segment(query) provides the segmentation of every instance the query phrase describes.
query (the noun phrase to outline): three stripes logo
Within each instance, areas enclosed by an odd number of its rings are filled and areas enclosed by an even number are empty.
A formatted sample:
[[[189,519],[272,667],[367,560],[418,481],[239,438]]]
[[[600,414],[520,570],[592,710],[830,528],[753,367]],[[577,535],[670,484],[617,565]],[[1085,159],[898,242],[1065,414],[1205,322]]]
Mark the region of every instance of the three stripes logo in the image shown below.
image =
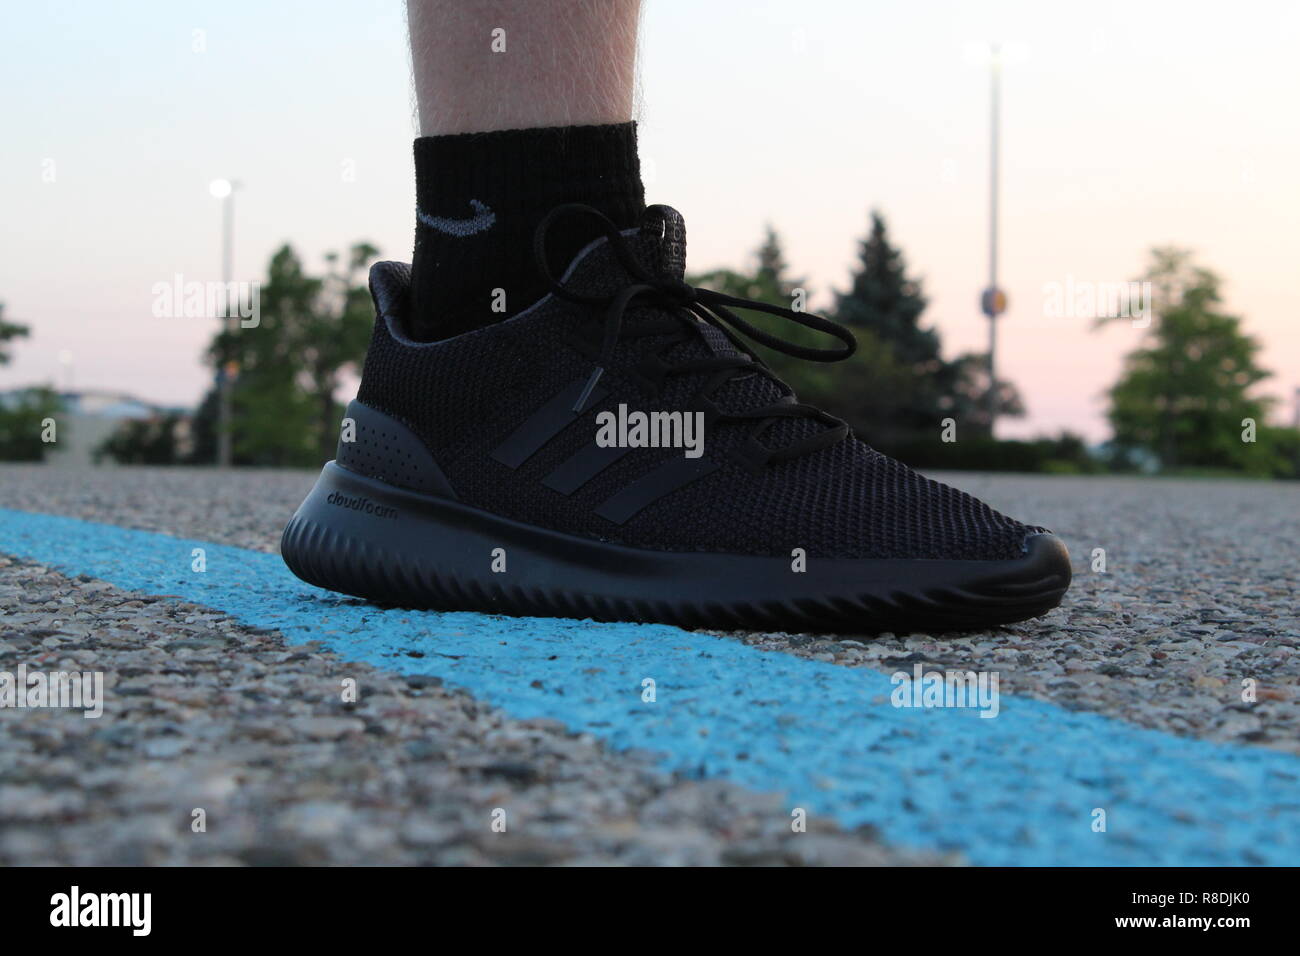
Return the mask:
[[[620,526],[658,500],[715,471],[720,465],[697,456],[671,459],[625,486],[596,508],[594,513]],[[585,377],[570,383],[528,417],[492,451],[491,458],[512,469],[517,469],[549,443],[580,416],[574,409],[589,383]],[[573,494],[636,447],[647,447],[626,441],[610,442],[607,433],[603,441],[599,436],[562,462],[541,480],[543,485],[566,496]],[[687,412],[692,418],[691,432],[702,443],[703,412]],[[607,395],[607,390],[596,386],[587,397],[584,407],[590,407]],[[683,418],[682,435],[687,427]]]

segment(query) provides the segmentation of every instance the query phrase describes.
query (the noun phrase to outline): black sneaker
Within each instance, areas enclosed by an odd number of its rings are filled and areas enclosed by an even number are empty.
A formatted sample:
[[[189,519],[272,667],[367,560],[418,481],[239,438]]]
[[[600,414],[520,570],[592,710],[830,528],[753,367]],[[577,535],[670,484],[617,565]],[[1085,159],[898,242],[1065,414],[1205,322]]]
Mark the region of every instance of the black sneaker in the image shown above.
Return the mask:
[[[553,212],[538,228],[538,265],[545,272],[545,231],[558,215],[594,215],[605,234],[580,253],[551,293],[515,318],[446,340],[420,344],[404,335],[410,276],[404,263],[378,263],[369,278],[378,314],[357,400],[349,404],[337,453],[284,531],[281,549],[288,568],[308,583],[388,604],[521,615],[584,617],[610,621],[657,621],[695,627],[856,631],[974,628],[1025,620],[1058,605],[1072,571],[1063,542],[1041,528],[1026,526],[869,448],[832,416],[803,404],[749,352],[738,333],[807,359],[834,360],[852,353],[850,333],[825,319],[692,288],[684,282],[685,225],[670,207],[650,206],[640,227],[620,233],[594,209],[566,206]],[[728,307],[760,308],[836,337],[842,347],[817,351],[783,342],[735,317]]]

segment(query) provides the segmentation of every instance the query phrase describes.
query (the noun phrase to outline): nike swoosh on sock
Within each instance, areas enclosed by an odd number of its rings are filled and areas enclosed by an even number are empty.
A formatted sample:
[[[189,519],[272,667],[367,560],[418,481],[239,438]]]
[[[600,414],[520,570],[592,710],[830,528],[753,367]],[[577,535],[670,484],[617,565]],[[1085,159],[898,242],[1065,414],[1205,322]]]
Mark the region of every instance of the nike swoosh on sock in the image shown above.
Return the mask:
[[[468,218],[454,219],[430,215],[417,208],[417,218],[420,223],[438,232],[455,237],[464,237],[483,232],[491,228],[496,223],[496,215],[487,205],[472,198],[470,204],[476,214]]]

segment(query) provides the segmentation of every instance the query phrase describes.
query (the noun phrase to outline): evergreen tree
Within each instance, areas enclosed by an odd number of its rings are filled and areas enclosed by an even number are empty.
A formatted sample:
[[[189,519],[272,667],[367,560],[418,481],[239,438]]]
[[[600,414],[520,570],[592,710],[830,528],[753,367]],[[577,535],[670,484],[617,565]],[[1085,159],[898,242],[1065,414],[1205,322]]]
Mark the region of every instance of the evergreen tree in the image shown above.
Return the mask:
[[[939,434],[941,419],[953,415],[957,405],[956,389],[959,369],[942,360],[939,337],[933,329],[923,327],[919,322],[927,304],[920,281],[909,277],[902,253],[890,243],[884,218],[873,210],[869,235],[860,242],[859,264],[847,292],[836,294],[834,318],[858,334],[866,330],[888,351],[903,374],[888,405],[863,412],[872,416],[870,435],[885,448]]]
[[[919,281],[908,278],[902,254],[889,243],[884,219],[873,212],[871,234],[861,245],[861,264],[849,292],[837,295],[835,319],[852,329],[859,347],[849,360],[827,364],[807,362],[755,345],[758,355],[794,389],[799,398],[845,419],[862,438],[887,452],[939,439],[943,418],[952,417],[978,431],[987,430],[987,359],[968,353],[949,363],[941,357],[939,335],[919,322],[927,303]],[[806,282],[790,277],[779,235],[768,225],[752,271],[722,269],[688,278],[690,282],[726,293],[788,307],[809,297]],[[744,316],[760,328],[802,345],[826,348],[825,336],[793,323],[759,314]],[[1000,415],[1022,415],[1025,411],[1014,386],[1002,381],[999,387]]]
[[[890,349],[883,347],[870,329],[853,329],[858,345],[854,355],[843,361],[831,363],[809,362],[751,342],[754,352],[790,386],[801,401],[818,406],[843,419],[865,437],[874,442],[879,424],[892,418],[896,399],[904,390],[911,376],[899,365]],[[723,269],[687,278],[690,283],[733,295],[790,308],[802,306],[811,295],[805,281],[791,277],[778,234],[768,225],[761,245],[754,254],[754,272]],[[788,341],[814,348],[826,348],[833,344],[827,336],[784,319],[759,313],[745,313],[743,317],[759,328]]]
[[[756,253],[758,267],[756,277],[758,285],[776,289],[781,296],[789,301],[795,289],[804,285],[803,280],[794,280],[787,277],[788,269],[780,239],[770,223],[765,226],[764,240]]]
[[[790,278],[779,236],[770,224],[765,227],[764,240],[754,254],[756,262],[753,273],[724,269],[687,277],[691,284],[709,288],[731,295],[792,309],[797,288],[806,290],[803,280]],[[814,385],[817,369],[815,364],[799,360],[751,342],[764,362],[786,381],[801,396]],[[745,312],[742,317],[764,331],[789,341],[825,347],[815,332],[784,319],[758,312]]]
[[[940,337],[935,329],[921,325],[921,318],[928,303],[919,280],[909,277],[903,253],[890,243],[886,223],[878,211],[872,211],[870,233],[860,244],[859,264],[847,293],[837,293],[834,318],[860,335],[868,331],[889,350],[903,375],[889,402],[875,409],[869,432],[884,450],[938,438],[942,419],[951,417],[983,434],[989,429],[987,405],[988,380],[986,356],[968,352],[949,362],[942,357]],[[1000,380],[998,388],[999,415],[1023,416],[1025,408],[1013,384]]]
[[[927,305],[919,280],[908,278],[902,253],[889,242],[886,225],[881,215],[874,210],[871,215],[871,229],[867,238],[860,243],[859,267],[847,293],[837,293],[834,312],[837,320],[853,329],[869,329],[881,340],[889,343],[900,361],[916,370],[918,374],[932,374],[942,365],[939,337],[934,330],[921,327],[919,320]]]

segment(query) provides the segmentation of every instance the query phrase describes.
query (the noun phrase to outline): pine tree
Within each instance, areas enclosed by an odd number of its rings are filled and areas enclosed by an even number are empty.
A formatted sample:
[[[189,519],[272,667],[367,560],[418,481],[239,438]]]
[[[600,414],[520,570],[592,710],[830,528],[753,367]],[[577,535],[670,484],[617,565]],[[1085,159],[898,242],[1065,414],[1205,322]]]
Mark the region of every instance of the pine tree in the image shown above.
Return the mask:
[[[717,270],[687,278],[691,283],[740,297],[797,310],[809,295],[806,280],[791,276],[779,235],[769,223],[765,228],[763,241],[753,254],[753,271]],[[751,346],[763,361],[805,402],[825,404],[845,363],[826,364],[805,361],[752,342]],[[812,348],[828,348],[835,344],[827,336],[788,320],[758,312],[745,312],[743,318],[760,329],[788,342]]]
[[[928,303],[919,280],[909,277],[902,252],[890,243],[884,218],[876,211],[872,211],[869,236],[860,243],[859,266],[846,293],[837,293],[834,318],[857,332],[867,331],[890,351],[895,362],[905,374],[901,393],[896,396],[884,419],[873,422],[872,434],[885,446],[939,434],[940,421],[961,405],[957,392],[962,369],[943,360],[938,333],[919,324]]]
[[[761,286],[775,290],[780,298],[788,300],[792,294],[794,289],[802,285],[802,280],[790,279],[787,275],[788,267],[780,240],[774,228],[770,223],[765,226],[764,240],[756,253],[758,265],[756,279]]]
[[[921,327],[919,321],[928,303],[919,281],[908,277],[902,253],[889,242],[886,225],[881,215],[874,210],[871,215],[871,229],[867,238],[860,243],[860,264],[847,293],[837,293],[835,309],[837,320],[854,328],[870,329],[879,339],[890,343],[900,361],[915,367],[918,373],[933,373],[941,362],[939,337],[933,330]]]
[[[878,342],[872,330],[860,328],[853,330],[859,346],[851,358],[836,363],[817,363],[791,357],[757,344],[751,345],[765,363],[794,390],[799,399],[843,418],[861,434],[874,441],[880,424],[894,419],[896,396],[904,392],[912,376],[898,364],[891,349]],[[796,292],[803,291],[800,300],[806,302],[810,294],[806,281],[788,276],[789,270],[778,234],[768,225],[761,245],[755,250],[753,272],[722,269],[687,278],[689,282],[729,294],[790,308],[796,306]],[[744,318],[760,328],[790,342],[814,348],[826,348],[834,344],[826,336],[787,320],[758,313],[745,313]]]
[[[837,294],[834,318],[860,334],[869,332],[890,351],[903,376],[898,391],[887,406],[877,408],[869,432],[885,451],[909,442],[928,441],[939,435],[941,421],[949,416],[983,434],[988,430],[986,357],[967,353],[949,362],[942,357],[940,337],[935,329],[922,326],[920,320],[928,303],[919,280],[909,277],[902,252],[890,243],[884,218],[873,210],[869,235],[860,244],[859,265],[848,292]],[[999,381],[999,415],[1024,415],[1024,406],[1012,383]]]

